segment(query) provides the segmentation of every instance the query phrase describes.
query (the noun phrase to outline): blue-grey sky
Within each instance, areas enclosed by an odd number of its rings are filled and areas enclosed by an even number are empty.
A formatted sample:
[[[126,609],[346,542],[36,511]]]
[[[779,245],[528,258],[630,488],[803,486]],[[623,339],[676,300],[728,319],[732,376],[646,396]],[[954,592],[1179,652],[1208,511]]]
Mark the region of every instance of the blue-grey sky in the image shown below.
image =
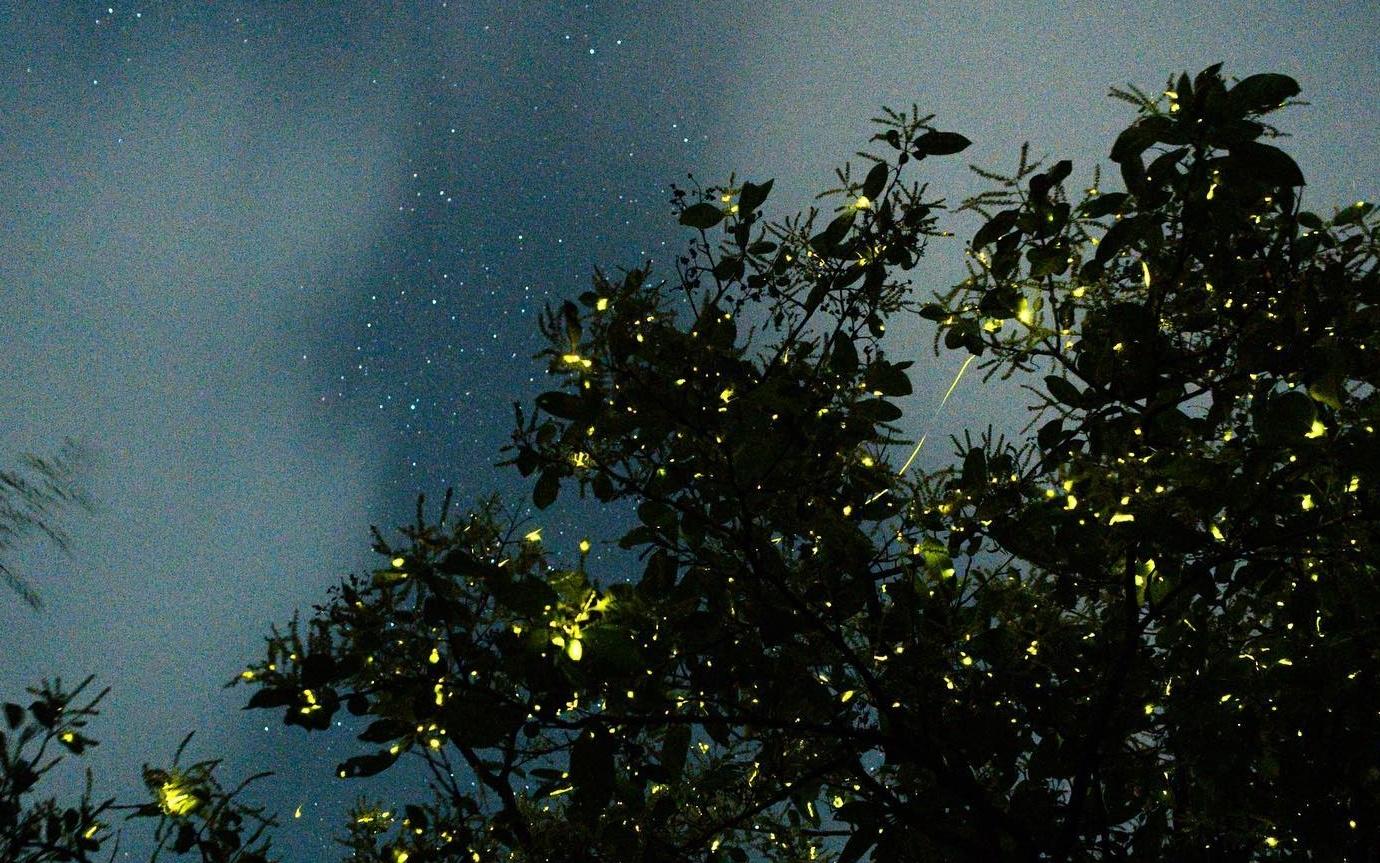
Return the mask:
[[[41,616],[0,592],[0,700],[47,675],[99,673],[112,688],[92,759],[112,794],[133,791],[141,762],[166,760],[185,731],[196,728],[195,755],[225,754],[230,775],[277,768],[258,794],[289,817],[279,842],[288,861],[333,860],[324,844],[363,785],[334,782],[330,768],[352,745],[282,727],[272,715],[239,712],[245,692],[218,687],[258,654],[266,627],[312,605],[342,574],[371,565],[367,528],[406,520],[419,490],[436,499],[451,484],[462,503],[492,488],[518,501],[526,490],[515,472],[490,468],[511,426],[511,403],[540,391],[535,311],[587,287],[590,271],[669,261],[684,239],[669,216],[667,185],[685,177],[777,179],[768,214],[782,217],[831,184],[833,169],[862,145],[881,104],[919,108],[975,142],[961,157],[925,162],[931,194],[955,203],[987,186],[965,164],[1010,170],[1025,139],[1036,157],[1072,158],[1075,184],[1085,185],[1135,110],[1105,95],[1112,84],[1159,92],[1168,76],[1222,61],[1227,76],[1275,70],[1297,78],[1309,103],[1276,116],[1308,181],[1304,203],[1323,212],[1378,191],[1380,8],[1369,2],[1066,3],[772,2],[621,3],[485,2],[169,2],[0,0],[0,404],[0,458],[10,466],[22,451],[51,452],[70,434],[98,454],[85,479],[97,511],[70,519],[72,556],[35,544],[15,561],[48,601]],[[924,465],[945,457],[944,436],[967,426],[1019,427],[1020,393],[969,379],[933,429]],[[962,357],[931,358],[928,328],[895,324],[889,350],[918,360],[908,428],[918,435]],[[962,238],[977,222],[963,213],[912,275],[922,293],[962,278]],[[613,537],[613,521],[545,515],[554,544]]]

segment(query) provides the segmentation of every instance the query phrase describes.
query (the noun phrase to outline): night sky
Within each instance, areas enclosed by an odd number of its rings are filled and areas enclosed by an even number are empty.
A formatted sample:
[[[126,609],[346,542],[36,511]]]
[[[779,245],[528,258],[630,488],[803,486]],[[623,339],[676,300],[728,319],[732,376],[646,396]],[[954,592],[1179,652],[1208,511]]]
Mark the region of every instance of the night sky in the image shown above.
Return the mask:
[[[0,700],[18,700],[45,675],[77,680],[92,672],[113,689],[92,734],[104,742],[90,757],[103,792],[131,796],[143,761],[164,763],[189,729],[193,756],[224,755],[224,782],[267,768],[279,771],[249,794],[286,817],[275,844],[286,861],[331,860],[346,805],[364,792],[398,805],[397,782],[334,781],[333,764],[358,750],[348,734],[308,735],[267,712],[240,712],[249,692],[219,686],[262,655],[262,637],[346,574],[374,566],[367,528],[409,521],[419,490],[437,503],[449,485],[462,505],[493,489],[520,506],[528,489],[516,470],[491,467],[512,427],[512,403],[542,391],[536,312],[586,289],[595,265],[614,273],[652,258],[664,275],[686,238],[670,214],[669,183],[776,178],[767,216],[785,217],[833,182],[832,169],[864,144],[882,104],[936,114],[935,125],[975,141],[961,156],[927,161],[922,179],[953,204],[989,185],[965,169],[968,162],[1010,173],[1024,139],[1037,157],[1073,159],[1072,189],[1089,185],[1097,162],[1120,187],[1106,153],[1135,110],[1106,96],[1109,85],[1161,91],[1168,75],[1223,61],[1227,77],[1271,71],[1295,76],[1310,104],[1274,116],[1307,179],[1303,206],[1323,212],[1378,192],[1380,7],[1372,2],[1054,3],[687,2],[683,3],[417,2],[0,2],[0,467],[14,466],[22,452],[51,453],[70,435],[95,452],[82,478],[96,508],[67,517],[72,555],[33,542],[12,561],[47,601],[39,614],[0,588]],[[962,357],[931,357],[929,325],[892,323],[887,350],[917,360],[905,428],[931,432],[921,467],[947,459],[946,436],[967,427],[1019,428],[1023,394],[968,378],[933,427],[927,421]],[[627,512],[597,514],[565,498],[537,520],[551,548],[571,552],[580,536],[616,540]],[[923,295],[963,278],[962,241],[979,223],[971,212],[940,219],[958,238],[936,242],[911,276]],[[607,552],[590,562],[595,577],[625,574],[627,558]],[[139,829],[123,845],[138,860]]]

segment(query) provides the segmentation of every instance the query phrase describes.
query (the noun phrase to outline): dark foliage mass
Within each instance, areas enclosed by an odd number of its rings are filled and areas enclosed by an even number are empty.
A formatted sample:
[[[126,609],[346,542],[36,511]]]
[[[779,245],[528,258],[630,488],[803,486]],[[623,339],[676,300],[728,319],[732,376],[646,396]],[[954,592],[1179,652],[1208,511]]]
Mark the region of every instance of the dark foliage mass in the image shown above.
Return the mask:
[[[360,753],[338,766],[341,778],[374,776],[410,755],[430,769],[425,799],[353,811],[346,841],[349,861],[527,861],[1370,860],[1380,845],[1380,720],[1375,437],[1380,231],[1367,203],[1323,217],[1300,209],[1301,172],[1262,119],[1299,94],[1293,79],[1269,73],[1226,84],[1216,66],[1169,82],[1165,100],[1114,89],[1139,115],[1111,147],[1125,190],[1067,193],[1071,163],[1019,164],[1014,177],[974,169],[999,186],[961,205],[982,215],[964,282],[919,303],[906,276],[935,236],[942,204],[906,176],[970,144],[917,113],[886,112],[860,170],[842,169],[831,209],[771,223],[761,215],[771,181],[675,192],[676,214],[696,235],[668,283],[642,268],[609,279],[543,315],[544,359],[557,385],[517,416],[505,463],[530,478],[539,511],[573,493],[636,508],[638,524],[615,543],[639,575],[616,581],[591,570],[588,543],[562,554],[492,498],[455,520],[418,518],[395,542],[375,533],[380,568],[342,582],[310,618],[272,631],[266,656],[233,681],[254,687],[248,706],[279,711],[287,723],[326,732],[341,709],[358,717]],[[1029,436],[964,435],[951,468],[925,472],[894,461],[910,362],[887,354],[883,333],[897,315],[929,319],[940,345],[1031,393]],[[179,847],[219,861],[202,838],[238,834],[240,822],[213,826],[212,800],[248,819],[204,772],[175,774],[206,801],[180,813],[165,798],[140,812],[201,831]],[[85,801],[53,841],[77,843],[94,815]],[[7,797],[0,827],[15,829],[18,789]]]

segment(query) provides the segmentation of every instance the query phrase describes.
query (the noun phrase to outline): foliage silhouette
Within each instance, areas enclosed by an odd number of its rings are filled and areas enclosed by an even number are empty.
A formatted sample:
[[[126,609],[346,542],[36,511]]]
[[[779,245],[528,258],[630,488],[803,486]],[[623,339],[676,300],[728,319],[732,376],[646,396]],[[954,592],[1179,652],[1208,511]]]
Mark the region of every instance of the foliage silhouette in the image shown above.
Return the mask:
[[[495,496],[480,500],[459,519],[428,519],[423,500],[397,543],[373,531],[382,566],[341,582],[309,619],[271,630],[265,657],[230,682],[255,688],[247,707],[280,710],[286,723],[324,732],[342,708],[361,720],[364,751],[338,766],[342,779],[379,775],[410,754],[429,770],[429,801],[357,807],[343,839],[351,861],[778,861],[1375,859],[1380,790],[1375,489],[1380,469],[1375,437],[1380,234],[1370,205],[1358,202],[1326,219],[1300,209],[1301,173],[1261,119],[1299,94],[1294,80],[1269,73],[1226,84],[1218,65],[1168,82],[1167,106],[1135,89],[1112,91],[1139,111],[1111,148],[1126,190],[1068,195],[1069,161],[1041,170],[1024,148],[1014,177],[973,167],[999,187],[961,205],[981,215],[965,281],[918,304],[906,276],[937,231],[940,202],[903,177],[914,162],[960,154],[969,142],[917,113],[884,112],[865,171],[840,170],[832,208],[773,223],[761,216],[771,181],[674,191],[678,219],[696,235],[669,285],[643,267],[609,279],[542,315],[543,360],[559,385],[516,413],[506,464],[533,480],[532,504],[544,511],[570,491],[636,510],[638,524],[616,542],[640,573],[630,580],[595,579],[586,542],[563,556]],[[1027,439],[965,434],[951,467],[925,473],[892,467],[910,364],[884,351],[885,328],[899,314],[935,322],[935,348],[965,353],[987,376],[1019,379],[1034,398]]]
[[[179,745],[169,770],[145,767],[142,774],[152,801],[135,804],[116,804],[114,797],[98,802],[93,798],[94,776],[88,767],[84,791],[75,806],[61,806],[54,796],[31,803],[25,798],[35,793],[39,782],[71,755],[79,757],[99,743],[86,732],[109,688],[81,703],[81,696],[94,679],[90,676],[69,691],[58,678],[28,690],[34,698],[27,709],[16,703],[3,703],[4,730],[0,732],[0,859],[9,863],[48,863],[52,861],[93,861],[103,852],[107,861],[117,858],[121,834],[106,820],[121,810],[128,811],[126,819],[155,819],[151,863],[167,851],[206,863],[266,863],[270,843],[264,831],[277,823],[259,807],[248,806],[235,800],[248,784],[268,774],[254,775],[227,794],[214,776],[219,760],[203,761],[185,768],[178,766],[191,733]]]
[[[583,547],[573,567],[489,499],[452,526],[419,517],[397,546],[375,536],[388,565],[342,584],[309,622],[269,637],[267,658],[244,674],[259,687],[249,706],[283,708],[286,723],[324,730],[340,705],[372,720],[359,738],[377,748],[341,764],[341,777],[374,775],[411,751],[430,767],[436,800],[383,829],[374,818],[352,833],[353,860],[816,860],[830,835],[839,861],[1364,858],[1380,845],[1375,566],[1377,238],[1369,204],[1357,203],[1327,221],[1298,207],[1302,174],[1261,119],[1300,92],[1285,75],[1255,75],[1228,87],[1216,66],[1169,82],[1167,109],[1138,91],[1113,91],[1140,112],[1111,148],[1127,190],[1067,195],[1068,160],[1040,172],[1023,151],[1015,177],[974,169],[1001,185],[964,203],[986,219],[971,245],[970,278],[919,307],[903,277],[924,251],[942,204],[901,179],[908,163],[962,151],[968,139],[930,127],[930,117],[886,111],[863,177],[843,168],[833,210],[766,224],[760,213],[770,182],[675,192],[680,221],[698,234],[669,287],[642,268],[608,279],[541,317],[548,371],[562,384],[517,414],[507,461],[534,482],[533,504],[545,510],[567,489],[635,504],[639,524],[619,540],[645,567],[632,584],[594,582]],[[889,461],[910,361],[895,362],[881,344],[888,320],[906,312],[937,322],[936,346],[971,354],[987,374],[1031,379],[1033,439],[965,438],[952,469],[901,476]],[[463,764],[478,778],[474,794],[452,778]]]
[[[62,508],[74,505],[89,510],[91,506],[90,499],[76,482],[76,474],[89,457],[85,450],[72,440],[66,439],[56,457],[47,459],[27,453],[22,456],[22,468],[0,471],[0,555],[11,551],[19,541],[34,533],[43,534],[61,550],[68,550],[69,536],[55,520]],[[40,595],[13,566],[0,557],[0,577],[27,605],[36,610],[43,608]]]

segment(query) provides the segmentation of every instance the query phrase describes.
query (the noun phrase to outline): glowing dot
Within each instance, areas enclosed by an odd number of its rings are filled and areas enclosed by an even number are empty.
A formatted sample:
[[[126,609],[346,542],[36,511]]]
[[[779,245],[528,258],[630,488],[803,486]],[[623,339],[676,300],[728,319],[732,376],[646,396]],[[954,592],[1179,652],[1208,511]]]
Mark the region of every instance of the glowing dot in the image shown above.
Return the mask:
[[[566,646],[566,653],[570,660],[577,662],[582,658],[583,653],[582,642],[577,639],[572,639]]]
[[[534,543],[541,540],[541,532],[542,528],[538,528],[531,531],[524,536],[525,541]]]
[[[1311,510],[1316,506],[1311,495],[1312,494],[1304,494],[1301,498],[1301,508],[1305,511]]]
[[[840,703],[848,703],[855,695],[857,691],[849,689],[840,694]]]
[[[402,568],[405,563],[405,559],[401,557],[397,557],[391,560],[391,565],[395,568]]]
[[[299,804],[294,811],[293,815],[294,819],[300,819],[302,812],[302,805]]]
[[[1327,429],[1326,425],[1318,419],[1313,419],[1309,432],[1304,435],[1308,438],[1317,438],[1323,436]]]
[[[591,542],[587,539],[582,539],[579,544],[579,549],[581,553],[588,553],[591,548]]]
[[[858,196],[853,205],[855,209],[861,210],[871,208],[871,201],[865,196]]]
[[[437,664],[440,660],[440,656],[437,648],[433,647],[427,660],[432,664]]]

